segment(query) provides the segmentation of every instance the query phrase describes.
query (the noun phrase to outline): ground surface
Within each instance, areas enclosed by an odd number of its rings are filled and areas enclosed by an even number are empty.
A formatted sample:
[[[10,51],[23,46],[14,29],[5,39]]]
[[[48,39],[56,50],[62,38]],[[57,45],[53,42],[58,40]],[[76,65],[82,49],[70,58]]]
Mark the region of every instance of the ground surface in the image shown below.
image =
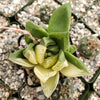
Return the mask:
[[[8,60],[9,54],[17,49],[22,48],[26,46],[24,39],[21,41],[21,45],[19,48],[17,42],[18,38],[23,34],[10,31],[1,31],[0,29],[0,100],[46,100],[46,98],[43,94],[41,87],[29,87],[26,83],[25,78],[25,74],[24,70],[20,67],[12,63]],[[41,14],[40,8],[46,5],[50,6],[52,10],[54,6],[55,9],[59,7],[61,3],[63,4],[69,1],[67,0],[58,0],[60,1],[54,0],[0,0],[0,27],[3,26],[7,26],[16,28],[20,28],[24,29],[26,21],[30,20],[37,24],[39,24],[42,22],[48,25],[48,16],[44,16],[44,21],[41,17],[40,12]],[[72,4],[72,17],[71,22],[70,35],[72,39],[73,44],[77,47],[78,47],[80,39],[85,36],[92,35],[96,36],[100,36],[100,0],[71,0]],[[80,57],[80,52],[76,51],[77,55],[81,61],[83,61],[86,65],[91,75],[83,77],[86,81],[88,81],[93,77],[95,72],[98,74],[97,77],[96,81],[93,83],[93,87],[95,91],[90,97],[88,100],[100,100],[100,74],[99,76],[100,70],[100,54],[95,57],[96,58],[91,59],[87,59],[81,56]],[[82,91],[86,89],[85,86],[84,82],[82,82],[82,79],[77,78],[73,78],[72,81],[74,85],[74,89],[73,100],[79,100],[78,97],[82,94]],[[33,84],[29,76],[28,75],[28,80],[31,85]],[[53,12],[51,11],[50,16]],[[84,100],[85,99],[80,99],[80,100]],[[50,11],[46,11],[49,12],[50,12]],[[95,71],[98,70],[97,72]]]

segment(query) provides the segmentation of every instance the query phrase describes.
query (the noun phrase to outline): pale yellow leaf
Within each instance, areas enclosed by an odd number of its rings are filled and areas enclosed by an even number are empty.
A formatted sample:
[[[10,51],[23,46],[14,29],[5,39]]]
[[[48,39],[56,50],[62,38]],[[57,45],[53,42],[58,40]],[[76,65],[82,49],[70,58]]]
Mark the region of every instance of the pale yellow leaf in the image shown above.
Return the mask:
[[[25,67],[27,68],[31,68],[35,66],[32,64],[26,59],[18,58],[14,58],[16,59],[11,59],[12,62]]]
[[[46,47],[42,45],[37,45],[35,48],[35,52],[37,61],[39,64],[43,63],[45,54],[46,52]]]
[[[56,88],[57,85],[59,80],[59,73],[56,74],[56,75],[48,79],[45,83],[41,82],[41,85],[45,96],[48,98],[50,97]]]
[[[28,50],[24,52],[23,53],[23,54],[29,61],[30,62],[33,64],[37,64],[36,57],[35,56],[35,52],[32,50]]]
[[[53,56],[46,58],[42,64],[43,67],[45,68],[49,68],[54,65],[57,61],[58,55],[54,55],[56,56]]]
[[[82,70],[78,68],[74,65],[70,63],[68,63],[68,67],[63,68],[60,72],[64,75],[68,77],[76,77],[86,75],[88,75],[88,73],[83,70]]]
[[[58,60],[56,64],[52,67],[53,70],[58,71],[59,71],[65,67],[69,66],[68,65],[68,64],[67,60],[63,61],[65,62]]]
[[[50,77],[54,76],[57,72],[58,71],[53,71],[52,69],[48,69],[41,67],[43,66],[38,65],[34,68],[34,72],[39,79],[43,82],[46,82]]]

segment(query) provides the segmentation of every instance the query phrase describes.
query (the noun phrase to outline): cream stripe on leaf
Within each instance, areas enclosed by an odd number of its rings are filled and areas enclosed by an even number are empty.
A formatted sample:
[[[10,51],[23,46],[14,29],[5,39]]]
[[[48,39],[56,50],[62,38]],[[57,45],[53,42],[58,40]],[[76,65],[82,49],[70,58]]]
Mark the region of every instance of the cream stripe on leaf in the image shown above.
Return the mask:
[[[44,58],[46,51],[46,47],[42,45],[38,45],[35,47],[35,51],[37,62],[40,64],[42,64],[44,60]]]
[[[80,69],[74,65],[70,63],[68,63],[68,67],[63,68],[60,72],[64,75],[68,77],[78,77],[79,76],[88,75],[88,73],[83,70]]]
[[[33,64],[37,64],[35,53],[33,49],[34,45],[33,43],[30,43],[28,47],[23,51],[23,54],[29,61],[30,62]]]

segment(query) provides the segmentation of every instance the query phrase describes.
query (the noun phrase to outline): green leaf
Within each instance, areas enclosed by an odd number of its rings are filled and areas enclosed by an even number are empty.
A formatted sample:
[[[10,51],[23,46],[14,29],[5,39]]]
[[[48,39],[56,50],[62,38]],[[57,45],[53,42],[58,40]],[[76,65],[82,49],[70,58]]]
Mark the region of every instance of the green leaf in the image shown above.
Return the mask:
[[[22,50],[18,50],[13,53],[9,56],[9,59],[20,58],[25,58],[23,54],[23,51],[26,49],[20,49]]]
[[[59,48],[56,44],[55,46],[50,46],[48,47],[48,51],[54,53],[52,54],[57,54],[59,52]]]
[[[29,61],[30,62],[33,64],[37,64],[35,53],[35,50],[34,52],[33,48],[35,44],[34,43],[30,43],[27,48],[23,51],[23,54]]]
[[[31,33],[33,37],[41,39],[42,38],[48,36],[48,33],[44,30],[46,29],[44,29],[41,27],[40,27],[37,25],[29,21],[27,22],[26,23],[26,28],[25,29]],[[30,43],[33,42],[29,37],[28,35],[25,35],[25,40],[28,45]]]
[[[76,47],[74,45],[70,45],[69,50],[70,53],[74,53],[76,51]]]
[[[31,68],[35,66],[29,62],[29,61],[24,58],[23,53],[23,51],[26,49],[22,49],[20,50],[19,50],[15,52],[10,55],[9,60],[16,64],[23,66],[27,67],[25,68]]]
[[[36,59],[39,64],[42,64],[44,60],[44,58],[46,51],[47,48],[45,46],[41,45],[37,45],[35,48]]]
[[[74,65],[81,70],[83,70],[85,73],[90,74],[86,68],[86,67],[82,61],[81,61],[70,53],[66,51],[65,54],[66,58],[68,61],[69,62]]]
[[[36,76],[40,79],[41,82],[45,83],[50,77],[54,76],[57,72],[58,71],[53,71],[52,69],[48,69],[41,67],[43,66],[37,65],[36,66],[34,69],[34,72]]]
[[[45,46],[47,47],[52,45],[56,45],[56,42],[52,39],[48,37],[43,37],[42,41]]]
[[[60,49],[59,56],[57,63],[52,67],[53,70],[58,71],[59,71],[65,67],[69,66],[68,65],[68,63],[66,59],[63,51],[61,50]]]
[[[83,70],[82,70],[78,68],[74,65],[70,63],[68,63],[68,66],[63,68],[60,72],[64,75],[68,77],[76,77],[86,75],[88,75],[88,73]]]
[[[60,48],[64,51],[69,50],[69,43],[70,45],[69,38],[69,33],[67,32],[51,32],[53,33],[49,33],[50,38],[52,38],[56,41]]]
[[[66,32],[64,31],[68,32],[69,30],[70,23],[71,17],[71,3],[69,3],[71,2],[67,3],[58,8],[53,14],[50,19],[49,23],[48,32]]]
[[[49,98],[52,94],[56,88],[57,85],[59,80],[59,73],[56,74],[56,75],[48,79],[45,83],[41,82],[41,85],[44,93],[47,98]]]

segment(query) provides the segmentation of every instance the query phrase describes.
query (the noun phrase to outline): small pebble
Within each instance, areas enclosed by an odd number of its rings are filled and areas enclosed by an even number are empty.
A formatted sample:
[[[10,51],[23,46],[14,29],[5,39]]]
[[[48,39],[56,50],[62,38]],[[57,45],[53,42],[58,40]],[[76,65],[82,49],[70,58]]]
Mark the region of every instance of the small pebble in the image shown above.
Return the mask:
[[[0,55],[2,53],[2,49],[0,47]]]
[[[33,83],[30,77],[28,77],[28,81],[27,79],[28,83],[28,85],[33,85]]]
[[[38,98],[40,100],[44,100],[45,99],[44,95],[39,95]]]
[[[5,95],[6,98],[10,97],[9,96],[9,92],[6,92]]]
[[[42,88],[40,87],[39,86],[36,90],[36,92],[38,92],[42,91]]]

